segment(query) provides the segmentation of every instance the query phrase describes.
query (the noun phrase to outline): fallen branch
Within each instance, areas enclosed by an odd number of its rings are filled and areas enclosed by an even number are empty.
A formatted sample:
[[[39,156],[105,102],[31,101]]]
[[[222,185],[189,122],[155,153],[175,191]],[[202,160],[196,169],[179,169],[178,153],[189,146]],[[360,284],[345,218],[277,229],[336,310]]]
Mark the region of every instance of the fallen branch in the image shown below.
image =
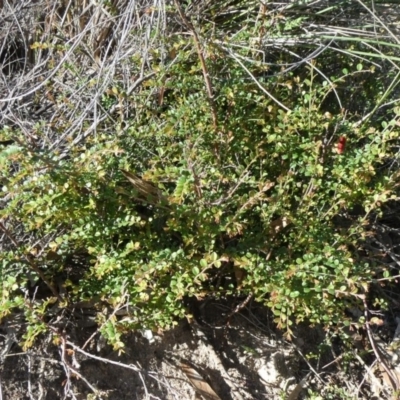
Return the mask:
[[[399,384],[398,380],[394,375],[384,359],[381,355],[381,353],[377,346],[373,337],[368,319],[368,310],[367,303],[364,297],[363,302],[364,306],[365,326],[371,346],[377,359],[379,363],[383,368],[387,374],[391,385],[393,390],[396,391],[399,389]]]

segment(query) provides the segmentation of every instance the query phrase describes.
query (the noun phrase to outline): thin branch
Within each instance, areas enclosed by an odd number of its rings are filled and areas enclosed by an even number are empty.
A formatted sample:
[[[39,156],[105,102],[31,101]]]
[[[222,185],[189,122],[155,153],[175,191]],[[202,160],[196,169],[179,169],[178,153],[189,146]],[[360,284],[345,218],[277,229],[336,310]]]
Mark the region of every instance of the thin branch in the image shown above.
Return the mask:
[[[135,372],[144,374],[149,376],[153,379],[154,379],[161,384],[164,384],[161,380],[156,377],[157,373],[152,371],[147,371],[143,370],[136,366],[132,365],[127,365],[120,362],[115,361],[105,358],[94,355],[83,350],[79,347],[73,343],[67,340],[66,343],[78,352],[90,358],[103,362],[107,364],[111,364],[119,367],[131,370]]]
[[[186,16],[183,11],[178,1],[179,0],[173,0],[176,6],[179,14],[181,18],[193,36],[197,52],[201,65],[209,102],[211,107],[214,130],[218,130],[218,122],[217,111],[215,103],[211,80],[206,64],[204,56],[202,47],[200,43],[199,37],[193,25]]]
[[[29,254],[24,254],[24,257],[27,262],[32,270],[36,273],[49,288],[55,297],[62,303],[63,299],[58,292],[54,286],[46,277],[39,267],[36,264],[32,256],[28,255]],[[10,232],[4,225],[0,220],[0,228],[18,250],[21,246],[19,244]]]
[[[378,361],[383,368],[387,374],[391,384],[394,391],[398,390],[399,386],[399,382],[397,378],[393,373],[382,356],[380,351],[376,345],[370,326],[368,319],[368,307],[365,298],[363,298],[364,310],[365,324],[364,324],[367,331],[368,336],[371,346]]]
[[[254,76],[251,72],[242,62],[232,51],[228,50],[231,57],[235,59],[235,60],[247,73],[255,83],[262,91],[264,93],[283,109],[287,111],[292,111],[282,103],[266,90]]]

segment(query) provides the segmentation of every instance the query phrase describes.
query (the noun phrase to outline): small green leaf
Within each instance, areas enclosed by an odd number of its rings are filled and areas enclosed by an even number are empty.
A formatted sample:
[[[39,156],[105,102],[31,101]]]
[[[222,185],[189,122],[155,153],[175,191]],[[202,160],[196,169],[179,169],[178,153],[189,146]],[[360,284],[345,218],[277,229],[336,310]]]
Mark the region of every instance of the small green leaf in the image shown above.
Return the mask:
[[[220,268],[221,266],[221,261],[220,260],[216,260],[214,263],[214,265],[216,268]]]
[[[390,276],[390,272],[387,270],[386,269],[383,273],[384,278],[389,278]]]
[[[198,267],[196,267],[196,266],[192,268],[192,271],[194,275],[200,274],[199,273],[200,271]]]

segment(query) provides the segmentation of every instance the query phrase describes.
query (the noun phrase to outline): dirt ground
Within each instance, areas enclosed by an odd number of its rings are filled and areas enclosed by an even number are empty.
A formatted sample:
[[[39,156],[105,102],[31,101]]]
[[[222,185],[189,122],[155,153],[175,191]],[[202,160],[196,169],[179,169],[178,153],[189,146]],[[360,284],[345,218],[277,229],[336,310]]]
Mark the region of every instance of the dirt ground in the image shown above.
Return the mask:
[[[271,315],[264,307],[250,303],[244,310],[232,316],[228,325],[227,318],[238,302],[210,301],[196,305],[192,322],[182,321],[173,329],[165,332],[161,335],[136,332],[125,336],[126,350],[120,355],[104,342],[94,328],[79,328],[71,324],[64,342],[53,343],[52,335],[42,336],[30,351],[23,351],[19,345],[23,327],[17,323],[4,323],[1,327],[1,378],[2,400],[37,399],[43,400],[66,399],[107,399],[114,400],[141,399],[194,399],[217,400],[282,399],[292,400],[310,398],[306,388],[321,386],[320,378],[326,384],[332,381],[332,376],[340,372],[333,363],[334,370],[327,368],[321,376],[315,371],[305,355],[312,351],[316,352],[325,335],[318,329],[298,328],[291,342],[287,341],[274,329]],[[330,364],[332,356],[318,360],[319,365]],[[358,398],[366,398],[361,391]]]

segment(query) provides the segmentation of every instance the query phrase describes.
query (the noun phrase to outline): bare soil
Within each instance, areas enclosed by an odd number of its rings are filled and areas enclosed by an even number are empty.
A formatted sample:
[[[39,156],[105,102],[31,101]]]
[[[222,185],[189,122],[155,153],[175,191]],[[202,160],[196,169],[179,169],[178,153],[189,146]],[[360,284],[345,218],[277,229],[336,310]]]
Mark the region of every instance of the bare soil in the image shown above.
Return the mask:
[[[105,399],[116,400],[139,399],[192,399],[219,400],[282,399],[339,399],[348,397],[334,396],[311,397],[307,389],[313,389],[314,393],[322,393],[331,385],[341,385],[358,392],[356,399],[371,399],[365,370],[354,364],[346,366],[340,357],[340,348],[333,342],[331,348],[319,348],[326,334],[319,328],[312,329],[302,326],[296,328],[295,337],[289,342],[275,328],[269,310],[259,305],[250,303],[239,313],[235,313],[227,323],[227,318],[239,303],[238,299],[227,301],[208,301],[192,305],[193,319],[181,321],[174,329],[159,333],[132,332],[124,336],[125,351],[119,354],[106,344],[94,327],[86,328],[80,327],[72,321],[64,328],[66,332],[62,341],[56,340],[53,334],[41,335],[30,350],[24,351],[20,345],[25,326],[18,322],[18,316],[9,319],[1,325],[1,380],[2,400],[37,399],[43,400],[66,399]],[[320,355],[312,358],[306,356],[312,353]]]

